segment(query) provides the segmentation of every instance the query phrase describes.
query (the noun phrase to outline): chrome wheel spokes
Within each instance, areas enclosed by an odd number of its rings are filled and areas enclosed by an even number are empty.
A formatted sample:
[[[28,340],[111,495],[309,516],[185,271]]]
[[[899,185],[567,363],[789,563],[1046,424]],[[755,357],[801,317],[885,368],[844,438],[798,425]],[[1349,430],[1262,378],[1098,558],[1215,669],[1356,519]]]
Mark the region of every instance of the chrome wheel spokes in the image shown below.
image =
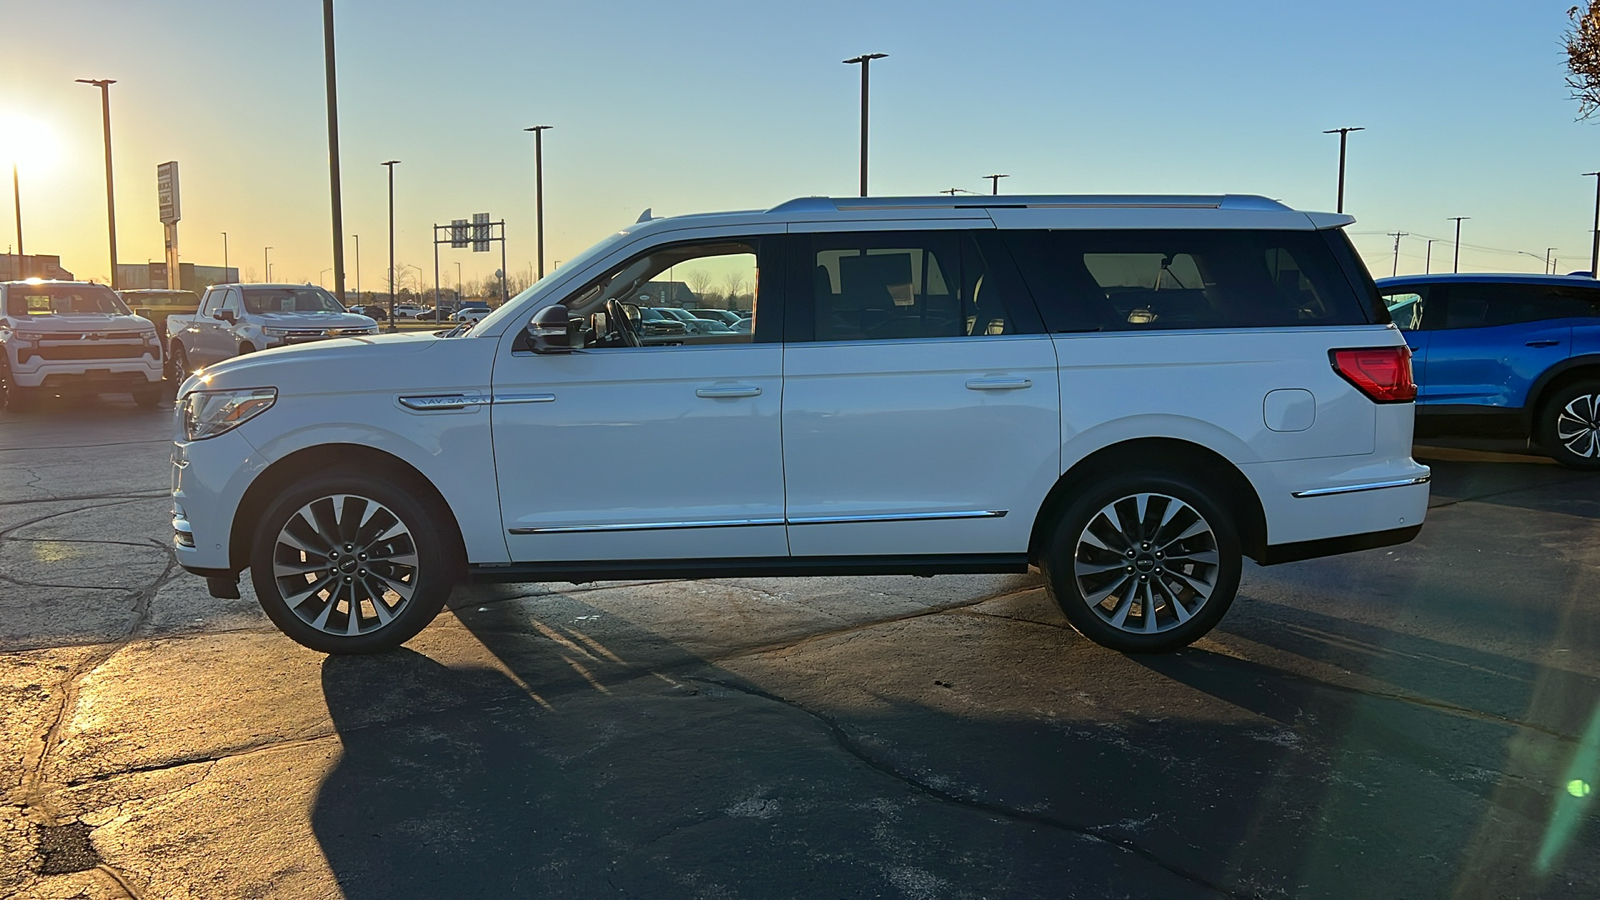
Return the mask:
[[[1195,509],[1177,498],[1157,493],[1139,493],[1119,498],[1096,512],[1078,538],[1074,558],[1074,574],[1081,597],[1100,618],[1114,628],[1131,633],[1154,634],[1175,628],[1190,620],[1209,599],[1217,581],[1220,560],[1216,540],[1210,525]]]
[[[1563,407],[1557,418],[1556,425],[1556,438],[1567,451],[1579,457],[1592,459],[1600,455],[1600,395],[1586,394],[1576,397]]]
[[[410,603],[418,580],[418,553],[409,529],[393,512],[375,501],[355,495],[342,494],[315,499],[293,514],[280,530],[273,553],[273,578],[285,604],[302,620],[320,632],[354,637],[384,628]]]

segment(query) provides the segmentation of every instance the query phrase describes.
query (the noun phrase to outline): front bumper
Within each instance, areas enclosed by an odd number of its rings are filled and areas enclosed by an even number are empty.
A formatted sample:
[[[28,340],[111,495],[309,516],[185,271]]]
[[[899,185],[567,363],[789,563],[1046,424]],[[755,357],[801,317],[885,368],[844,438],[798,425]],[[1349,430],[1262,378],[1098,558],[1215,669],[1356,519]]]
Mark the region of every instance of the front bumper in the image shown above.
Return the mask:
[[[267,463],[249,442],[236,430],[204,441],[175,440],[171,480],[173,549],[178,562],[185,570],[208,576],[235,571],[230,554],[233,517],[247,487]]]

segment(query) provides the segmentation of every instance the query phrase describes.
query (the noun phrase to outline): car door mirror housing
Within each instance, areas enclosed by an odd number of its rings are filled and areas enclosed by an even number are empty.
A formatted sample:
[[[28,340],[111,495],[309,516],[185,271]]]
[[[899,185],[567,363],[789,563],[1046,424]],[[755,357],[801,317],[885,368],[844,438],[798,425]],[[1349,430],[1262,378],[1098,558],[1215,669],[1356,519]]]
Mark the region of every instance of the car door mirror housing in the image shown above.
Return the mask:
[[[574,321],[567,306],[557,304],[542,309],[535,314],[526,329],[528,345],[533,352],[543,354],[569,353],[576,349],[581,349],[581,339],[575,338]]]
[[[232,324],[236,324],[236,318],[232,311],[224,309],[218,311],[213,314],[213,318]]]

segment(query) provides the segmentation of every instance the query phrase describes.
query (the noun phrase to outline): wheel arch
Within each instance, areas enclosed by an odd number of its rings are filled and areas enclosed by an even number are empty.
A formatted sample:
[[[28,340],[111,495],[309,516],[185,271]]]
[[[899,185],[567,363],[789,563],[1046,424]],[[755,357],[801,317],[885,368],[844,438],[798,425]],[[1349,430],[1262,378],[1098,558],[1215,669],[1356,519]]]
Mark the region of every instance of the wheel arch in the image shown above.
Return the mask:
[[[290,453],[272,463],[253,480],[243,495],[235,513],[230,534],[229,558],[231,570],[240,571],[248,567],[256,523],[271,501],[306,472],[337,466],[352,467],[364,472],[376,472],[406,483],[409,489],[428,497],[444,515],[440,524],[464,567],[466,561],[465,544],[459,523],[450,505],[439,491],[418,469],[394,454],[370,446],[337,443],[311,446]]]
[[[1243,473],[1233,462],[1214,450],[1188,440],[1158,437],[1126,440],[1100,448],[1079,460],[1059,478],[1041,505],[1032,529],[1028,551],[1029,561],[1037,561],[1053,526],[1082,487],[1108,475],[1135,470],[1186,476],[1215,489],[1217,501],[1224,504],[1233,515],[1245,555],[1257,560],[1265,552],[1267,535],[1265,512],[1257,492]]]
[[[1530,390],[1528,400],[1524,407],[1526,424],[1530,435],[1537,436],[1539,422],[1542,417],[1545,405],[1555,394],[1568,385],[1584,379],[1600,379],[1600,354],[1589,354],[1581,356],[1572,357],[1553,366],[1539,377]]]

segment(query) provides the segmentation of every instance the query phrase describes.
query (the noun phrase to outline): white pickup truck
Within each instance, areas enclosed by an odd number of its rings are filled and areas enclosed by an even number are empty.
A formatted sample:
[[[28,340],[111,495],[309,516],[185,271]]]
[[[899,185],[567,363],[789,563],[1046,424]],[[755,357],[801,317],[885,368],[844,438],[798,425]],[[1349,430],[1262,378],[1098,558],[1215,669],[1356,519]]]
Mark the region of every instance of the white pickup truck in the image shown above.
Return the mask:
[[[153,322],[133,314],[111,289],[96,283],[30,280],[0,283],[0,407],[19,408],[39,394],[131,392],[140,406],[157,406],[163,394],[163,352]]]
[[[331,338],[377,334],[377,325],[372,318],[346,311],[329,292],[312,285],[276,284],[222,284],[208,288],[195,315],[171,314],[166,322],[170,369],[176,381],[193,370],[258,350]]]

